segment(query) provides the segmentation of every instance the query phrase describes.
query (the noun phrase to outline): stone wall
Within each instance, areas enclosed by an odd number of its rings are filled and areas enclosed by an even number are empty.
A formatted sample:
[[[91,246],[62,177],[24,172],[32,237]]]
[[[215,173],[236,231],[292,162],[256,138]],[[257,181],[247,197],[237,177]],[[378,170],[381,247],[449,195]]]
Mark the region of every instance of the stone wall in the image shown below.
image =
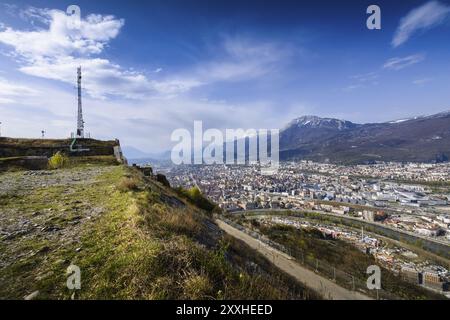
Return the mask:
[[[103,141],[91,139],[77,139],[71,151],[71,145],[74,139],[20,139],[0,137],[0,158],[23,157],[31,156],[36,157],[50,157],[59,151],[64,153],[71,157],[84,156],[98,156],[115,155],[114,147],[120,146],[119,140]]]
[[[47,169],[48,163],[48,157],[28,156],[30,157],[17,157],[0,159],[0,172],[5,171],[19,169],[24,170],[22,169],[31,170],[43,170]]]

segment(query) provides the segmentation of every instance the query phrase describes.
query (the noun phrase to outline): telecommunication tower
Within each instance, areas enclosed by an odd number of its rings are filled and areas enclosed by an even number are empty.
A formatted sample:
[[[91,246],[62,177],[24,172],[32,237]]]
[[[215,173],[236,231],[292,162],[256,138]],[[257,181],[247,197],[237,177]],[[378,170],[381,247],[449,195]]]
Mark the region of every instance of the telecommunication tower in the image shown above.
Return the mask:
[[[77,128],[77,132],[76,137],[79,138],[84,138],[84,123],[82,111],[82,98],[81,79],[82,81],[81,65],[77,70],[77,74],[78,94],[78,109]]]

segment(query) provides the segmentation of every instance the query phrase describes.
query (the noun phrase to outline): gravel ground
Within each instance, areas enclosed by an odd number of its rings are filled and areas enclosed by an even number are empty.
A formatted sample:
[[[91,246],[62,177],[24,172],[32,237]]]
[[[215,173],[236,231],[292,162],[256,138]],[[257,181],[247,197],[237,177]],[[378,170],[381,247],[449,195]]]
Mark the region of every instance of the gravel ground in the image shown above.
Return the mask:
[[[54,171],[31,171],[0,174],[0,269],[4,268],[42,253],[48,253],[54,250],[75,246],[79,243],[80,228],[85,222],[95,218],[105,210],[88,199],[83,199],[80,195],[80,188],[87,187],[96,182],[99,176],[112,170],[115,167],[93,167]]]

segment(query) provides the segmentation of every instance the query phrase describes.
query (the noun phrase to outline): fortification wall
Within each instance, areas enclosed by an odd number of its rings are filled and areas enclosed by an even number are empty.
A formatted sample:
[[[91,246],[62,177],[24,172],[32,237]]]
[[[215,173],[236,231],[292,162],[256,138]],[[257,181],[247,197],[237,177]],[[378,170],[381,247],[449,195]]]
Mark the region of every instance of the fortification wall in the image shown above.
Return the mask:
[[[30,139],[10,138],[0,137],[0,158],[23,157],[50,157],[59,151],[64,153],[71,157],[84,156],[100,156],[115,155],[114,147],[120,147],[120,142],[117,140],[107,141],[103,141],[91,139],[77,139],[71,150],[71,144],[73,143],[73,139]],[[82,151],[73,151],[75,150],[84,150]]]

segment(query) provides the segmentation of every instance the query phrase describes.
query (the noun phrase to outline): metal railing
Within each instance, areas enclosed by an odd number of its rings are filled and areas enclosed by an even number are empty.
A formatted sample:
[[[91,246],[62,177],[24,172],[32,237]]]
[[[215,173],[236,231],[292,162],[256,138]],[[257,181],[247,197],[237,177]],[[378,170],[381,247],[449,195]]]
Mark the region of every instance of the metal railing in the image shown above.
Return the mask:
[[[397,300],[401,298],[383,289],[377,290],[369,290],[367,287],[367,283],[361,279],[361,277],[339,269],[322,260],[314,258],[310,255],[302,250],[298,249],[288,248],[278,243],[271,240],[267,237],[253,230],[251,230],[235,222],[223,217],[217,217],[218,219],[256,239],[269,246],[293,258],[298,263],[324,277],[335,282],[342,287],[353,291],[357,291],[374,298],[382,300]]]

